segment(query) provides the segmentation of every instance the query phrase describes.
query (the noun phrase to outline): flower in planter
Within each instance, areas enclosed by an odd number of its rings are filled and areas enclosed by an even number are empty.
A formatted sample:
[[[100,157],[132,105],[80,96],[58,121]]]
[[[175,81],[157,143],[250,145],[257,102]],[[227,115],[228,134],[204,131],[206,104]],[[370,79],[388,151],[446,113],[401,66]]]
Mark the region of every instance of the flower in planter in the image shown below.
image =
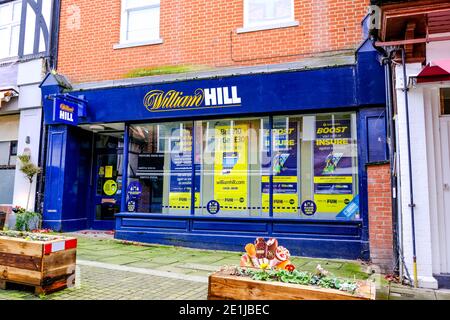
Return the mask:
[[[17,214],[25,213],[26,211],[25,209],[19,206],[14,206],[16,207],[12,208],[12,211]]]
[[[265,270],[269,268],[269,264],[267,263],[263,263],[261,264],[260,265],[260,269]]]
[[[285,270],[286,270],[290,272],[292,272],[296,269],[294,265],[293,264],[289,264],[285,266]]]
[[[319,263],[316,268],[316,272],[315,272],[319,277],[328,276],[329,274],[329,272],[323,268]]]

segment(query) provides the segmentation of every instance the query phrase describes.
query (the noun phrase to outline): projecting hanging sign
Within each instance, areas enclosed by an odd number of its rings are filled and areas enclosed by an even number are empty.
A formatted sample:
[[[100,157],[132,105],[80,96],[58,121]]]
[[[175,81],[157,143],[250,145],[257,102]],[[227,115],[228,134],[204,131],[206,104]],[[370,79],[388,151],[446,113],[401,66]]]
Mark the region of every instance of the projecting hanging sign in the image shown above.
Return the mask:
[[[86,116],[86,104],[83,100],[67,95],[57,95],[53,96],[54,100],[53,109],[53,122],[60,123],[77,126],[78,125],[79,117],[83,117]]]

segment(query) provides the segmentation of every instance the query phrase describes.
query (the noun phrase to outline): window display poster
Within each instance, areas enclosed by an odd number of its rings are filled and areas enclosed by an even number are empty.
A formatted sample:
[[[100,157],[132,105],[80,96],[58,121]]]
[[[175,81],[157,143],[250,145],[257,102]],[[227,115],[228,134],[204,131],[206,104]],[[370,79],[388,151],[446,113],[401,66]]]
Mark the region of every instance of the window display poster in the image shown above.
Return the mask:
[[[170,156],[171,158],[170,167],[169,208],[174,209],[189,209],[191,205],[192,169],[192,128],[178,129],[172,129],[171,140],[171,151]],[[200,204],[200,197],[198,188],[200,185],[200,175],[196,175],[195,188],[195,205],[197,208]],[[200,165],[196,163],[196,172],[200,172]]]
[[[113,176],[113,166],[106,166],[105,169],[105,178],[112,178]]]
[[[263,172],[267,172],[266,168],[271,167],[271,171],[273,176],[273,213],[297,213],[298,209],[298,180],[297,176],[298,172],[297,167],[297,122],[288,122],[287,128],[285,122],[279,124],[275,123],[272,131],[273,143],[272,161],[268,164],[263,164]],[[270,183],[269,176],[263,174],[262,179],[262,202],[263,212],[268,212],[270,207],[269,198]],[[264,140],[268,149],[269,146],[268,129]]]
[[[226,211],[247,209],[248,205],[247,193],[248,183],[248,124],[236,124],[238,125],[215,126],[215,141],[214,164],[214,198],[220,205],[220,210]]]
[[[317,206],[317,211],[338,214],[352,201],[353,195],[353,179],[351,129],[351,121],[347,119],[316,120],[316,138],[314,146],[314,200]]]

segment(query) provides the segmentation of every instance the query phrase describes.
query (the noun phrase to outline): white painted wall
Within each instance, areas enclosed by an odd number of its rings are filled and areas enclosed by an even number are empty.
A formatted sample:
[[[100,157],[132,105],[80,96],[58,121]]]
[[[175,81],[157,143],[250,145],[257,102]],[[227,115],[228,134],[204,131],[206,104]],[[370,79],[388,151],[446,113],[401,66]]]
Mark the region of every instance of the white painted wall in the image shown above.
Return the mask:
[[[450,58],[450,41],[438,41],[434,42],[430,42],[426,44],[426,58],[427,62],[430,62],[435,60],[448,59]],[[440,34],[435,34],[431,36],[429,38],[445,36],[450,36],[450,33],[442,33]]]
[[[430,206],[429,187],[429,173],[427,155],[430,151],[427,145],[426,132],[426,121],[425,116],[426,112],[422,87],[411,88],[408,94],[411,152],[413,190],[415,207],[414,211],[417,260],[419,287],[437,288],[437,282],[433,275],[433,267]],[[413,251],[412,240],[413,236],[410,203],[410,195],[408,149],[408,139],[406,121],[406,109],[403,89],[403,71],[401,65],[396,67],[396,88],[398,115],[397,114],[399,164],[400,168],[399,173],[401,186],[400,190],[401,204],[402,238],[403,252],[405,260],[405,265],[411,277],[413,277]],[[407,77],[418,75],[422,67],[421,63],[407,64]]]
[[[39,87],[38,87],[43,76],[42,59],[38,59],[19,64],[17,83],[19,87],[19,98],[20,120],[18,138],[18,154],[22,154],[26,148],[30,150],[32,162],[37,164],[39,159],[40,141],[42,112],[41,103],[41,95]],[[30,183],[20,171],[20,163],[17,164],[14,186],[14,191],[13,204],[26,207]],[[33,209],[34,205],[36,186],[36,179],[34,179],[31,190],[31,194],[28,208]],[[27,143],[27,137],[29,137],[29,143]]]
[[[20,118],[18,148],[18,154],[22,154],[27,147],[31,152],[31,161],[36,164],[38,163],[41,125],[41,108],[35,108],[31,109],[21,110]],[[16,170],[13,201],[14,205],[18,205],[24,207],[27,205],[27,198],[30,186],[29,182],[20,171],[20,163],[17,164]],[[31,194],[28,209],[33,209],[36,189],[36,180],[35,178],[31,190]],[[26,136],[30,136],[30,144],[26,143]]]
[[[35,26],[36,16],[33,10],[29,4],[27,7],[27,12],[25,28],[25,34],[24,53],[25,55],[32,54],[34,46]],[[50,28],[51,20],[51,13],[53,2],[53,0],[43,0],[43,6],[42,13],[48,27]],[[41,40],[39,44],[39,51],[44,53],[45,49],[45,44],[43,40],[42,30],[40,33]]]
[[[19,115],[15,114],[11,115],[0,115],[0,141],[14,141],[18,139],[19,116]]]

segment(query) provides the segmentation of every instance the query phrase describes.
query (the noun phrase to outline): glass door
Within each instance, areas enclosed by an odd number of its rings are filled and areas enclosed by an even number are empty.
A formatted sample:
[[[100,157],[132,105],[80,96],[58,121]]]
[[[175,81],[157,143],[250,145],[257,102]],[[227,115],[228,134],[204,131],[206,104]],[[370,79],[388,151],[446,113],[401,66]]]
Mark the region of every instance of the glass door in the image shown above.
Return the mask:
[[[95,138],[95,144],[93,170],[94,183],[93,188],[93,208],[90,221],[91,229],[114,230],[114,224],[115,214],[120,212],[121,205],[122,172],[123,150],[123,145],[122,132],[115,134],[111,133],[105,134],[97,134]]]

